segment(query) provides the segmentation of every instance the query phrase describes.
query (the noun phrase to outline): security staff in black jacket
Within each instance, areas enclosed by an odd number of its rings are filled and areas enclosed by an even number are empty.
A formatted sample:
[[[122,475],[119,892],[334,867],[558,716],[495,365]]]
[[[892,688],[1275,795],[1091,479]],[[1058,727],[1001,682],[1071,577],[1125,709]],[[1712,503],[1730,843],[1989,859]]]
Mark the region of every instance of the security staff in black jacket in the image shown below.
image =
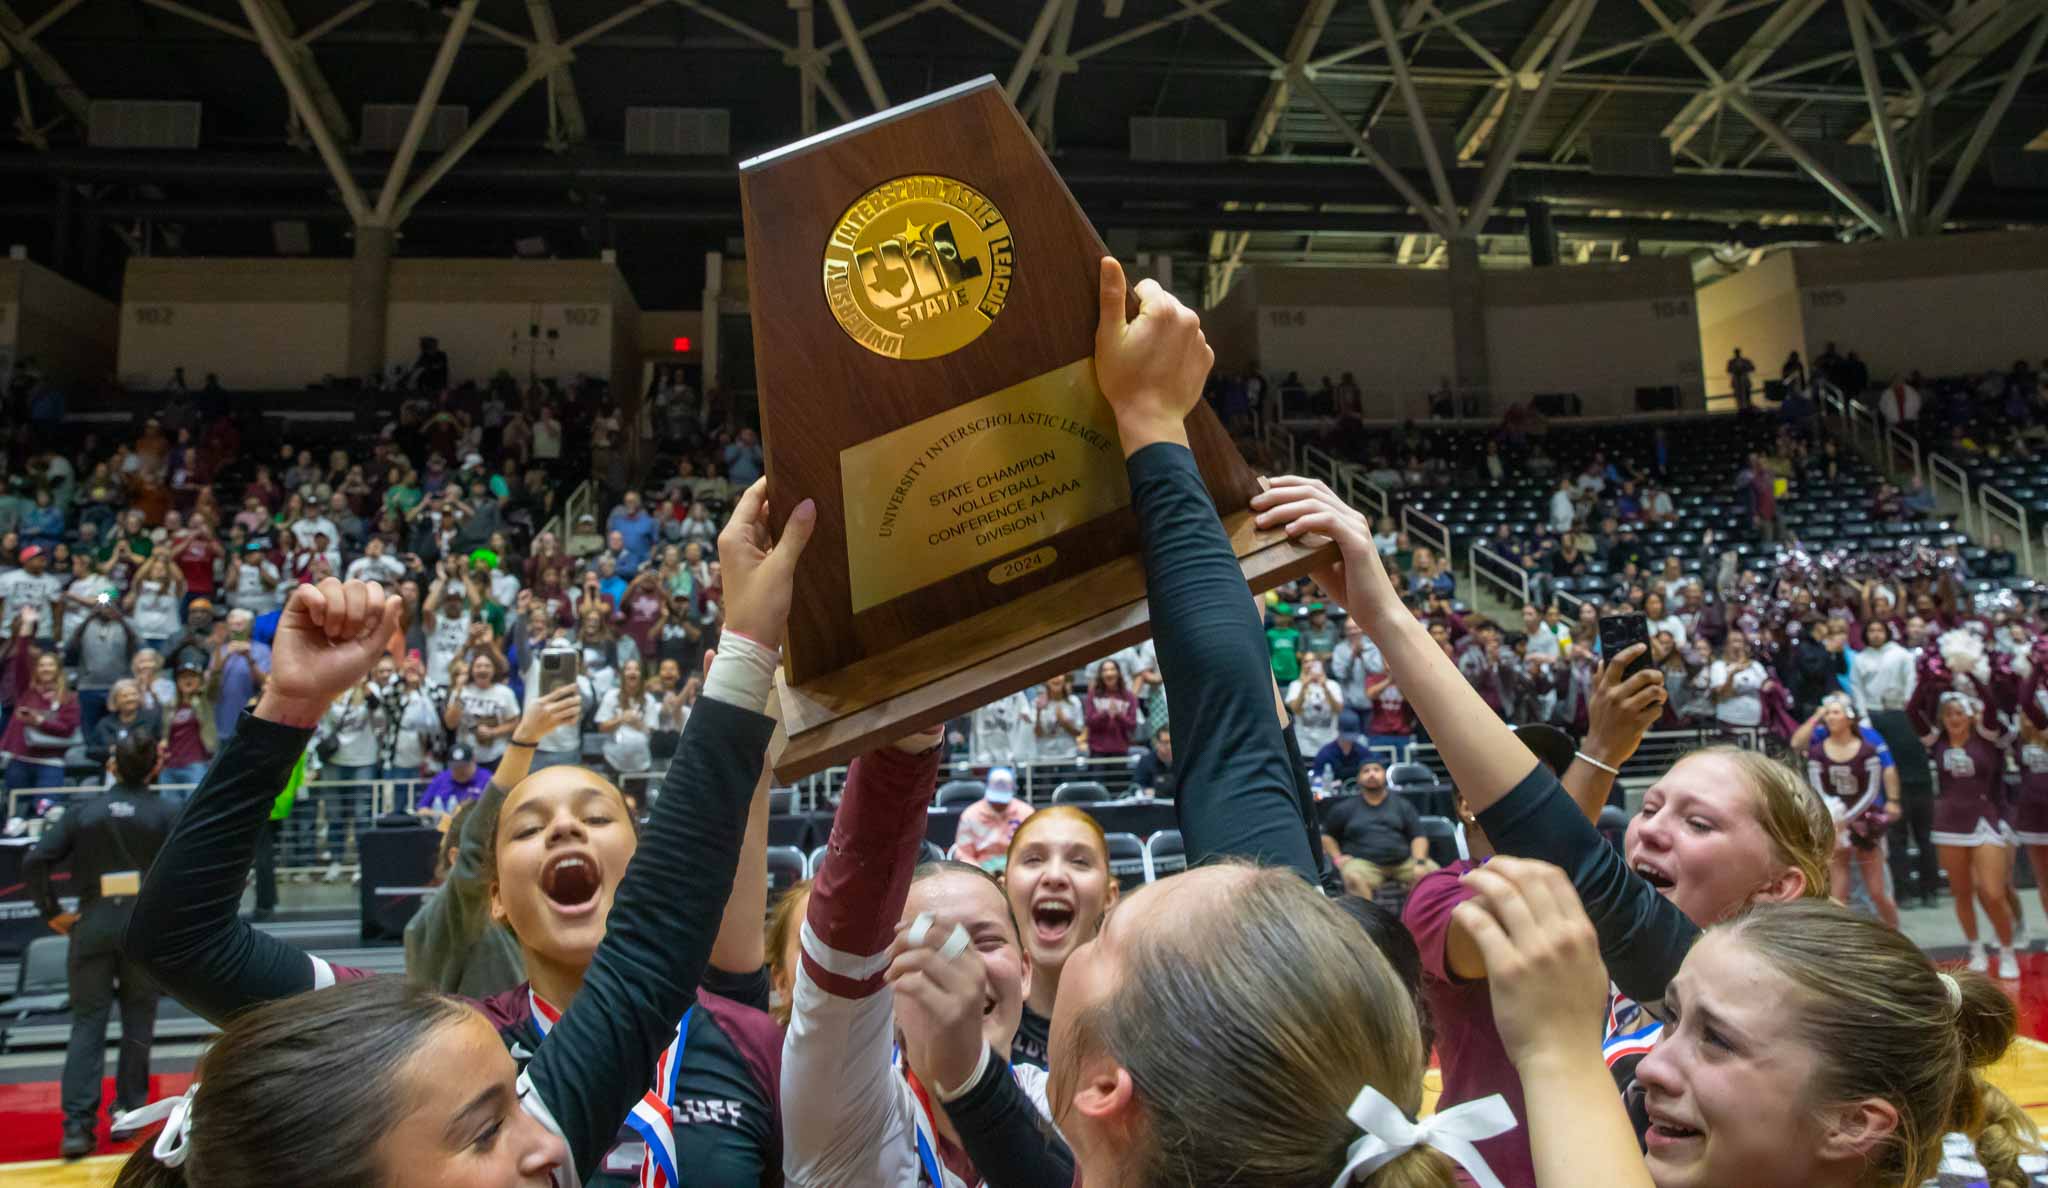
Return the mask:
[[[50,927],[69,936],[68,969],[72,1024],[62,1080],[63,1156],[72,1160],[96,1151],[106,1029],[112,1002],[118,986],[122,1027],[113,1118],[116,1131],[122,1114],[148,1104],[149,1058],[157,1009],[158,989],[141,967],[122,953],[122,940],[140,882],[173,827],[179,809],[149,787],[158,767],[158,748],[154,737],[140,731],[117,744],[110,764],[116,782],[106,792],[74,806],[41,837],[24,862],[23,873],[30,895]],[[70,862],[70,888],[78,897],[77,912],[63,912],[51,882],[51,867]]]

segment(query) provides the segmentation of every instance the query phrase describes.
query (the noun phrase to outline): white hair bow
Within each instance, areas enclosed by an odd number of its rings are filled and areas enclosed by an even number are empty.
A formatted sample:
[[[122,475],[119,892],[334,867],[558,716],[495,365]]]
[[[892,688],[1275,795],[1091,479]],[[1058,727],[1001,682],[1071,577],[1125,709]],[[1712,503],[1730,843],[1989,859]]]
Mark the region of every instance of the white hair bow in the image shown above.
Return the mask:
[[[159,1100],[126,1115],[122,1119],[124,1131],[138,1131],[161,1120],[167,1120],[152,1149],[153,1156],[165,1166],[178,1167],[185,1163],[189,1152],[189,1139],[192,1123],[192,1102],[200,1084],[195,1082],[180,1096]]]
[[[1370,1084],[1361,1089],[1346,1115],[1366,1133],[1351,1145],[1346,1165],[1331,1186],[1341,1188],[1367,1176],[1417,1146],[1429,1146],[1445,1154],[1463,1168],[1481,1188],[1504,1188],[1474,1144],[1513,1130],[1518,1124],[1505,1098],[1499,1094],[1460,1104],[1413,1123],[1398,1107]]]

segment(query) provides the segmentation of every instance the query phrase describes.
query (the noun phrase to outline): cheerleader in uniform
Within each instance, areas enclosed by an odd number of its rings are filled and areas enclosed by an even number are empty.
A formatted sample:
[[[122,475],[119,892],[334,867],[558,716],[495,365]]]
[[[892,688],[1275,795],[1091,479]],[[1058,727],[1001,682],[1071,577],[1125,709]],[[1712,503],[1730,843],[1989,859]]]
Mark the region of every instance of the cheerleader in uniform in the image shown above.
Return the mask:
[[[2020,977],[2013,945],[2013,919],[2006,897],[2015,835],[2004,819],[2003,784],[2008,737],[1994,733],[1980,724],[1981,705],[1968,694],[1952,692],[1940,696],[1936,727],[1925,739],[1933,756],[1938,782],[1932,836],[1954,900],[1956,913],[1970,947],[1969,967],[1976,973],[1988,970],[1987,954],[1979,937],[1976,907],[1979,903],[1990,920],[2000,944],[1998,976],[2006,980]]]
[[[1837,841],[1831,863],[1831,898],[1846,904],[1849,895],[1852,859],[1880,918],[1895,929],[1899,923],[1896,905],[1886,892],[1884,839],[1898,804],[1898,777],[1884,742],[1859,729],[1850,699],[1838,692],[1823,699],[1820,709],[1791,736],[1793,750],[1806,749],[1809,780],[1836,822]]]

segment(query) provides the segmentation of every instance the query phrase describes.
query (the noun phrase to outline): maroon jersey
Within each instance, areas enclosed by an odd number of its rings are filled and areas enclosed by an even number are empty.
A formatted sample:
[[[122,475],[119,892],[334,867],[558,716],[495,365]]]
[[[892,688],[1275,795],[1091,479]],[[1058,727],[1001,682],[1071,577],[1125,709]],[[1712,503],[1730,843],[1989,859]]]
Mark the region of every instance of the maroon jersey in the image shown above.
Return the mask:
[[[1933,757],[1938,776],[1938,795],[1935,807],[1934,829],[1938,832],[1964,834],[1974,831],[1980,820],[1996,824],[2002,817],[2005,753],[2002,747],[1974,733],[1961,747],[1950,743],[1945,734],[1936,743]]]

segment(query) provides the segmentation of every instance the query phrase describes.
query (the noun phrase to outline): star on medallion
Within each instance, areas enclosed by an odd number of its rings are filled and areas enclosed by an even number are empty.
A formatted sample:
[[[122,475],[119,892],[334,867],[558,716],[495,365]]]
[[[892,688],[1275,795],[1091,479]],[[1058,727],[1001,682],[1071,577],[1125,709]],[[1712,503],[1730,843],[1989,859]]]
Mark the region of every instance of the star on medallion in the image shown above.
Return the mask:
[[[907,220],[905,229],[902,233],[902,238],[906,244],[916,243],[923,239],[928,225],[918,225],[912,221]]]

